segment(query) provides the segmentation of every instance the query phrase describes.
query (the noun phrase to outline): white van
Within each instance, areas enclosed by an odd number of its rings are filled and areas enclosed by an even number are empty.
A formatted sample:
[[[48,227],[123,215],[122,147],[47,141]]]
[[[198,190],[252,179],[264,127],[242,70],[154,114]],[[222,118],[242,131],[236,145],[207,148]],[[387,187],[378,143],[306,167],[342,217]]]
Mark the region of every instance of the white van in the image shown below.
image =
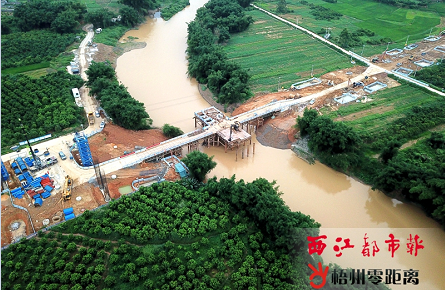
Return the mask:
[[[72,93],[74,97],[75,98],[80,98],[80,94],[78,88],[74,88],[72,89]]]

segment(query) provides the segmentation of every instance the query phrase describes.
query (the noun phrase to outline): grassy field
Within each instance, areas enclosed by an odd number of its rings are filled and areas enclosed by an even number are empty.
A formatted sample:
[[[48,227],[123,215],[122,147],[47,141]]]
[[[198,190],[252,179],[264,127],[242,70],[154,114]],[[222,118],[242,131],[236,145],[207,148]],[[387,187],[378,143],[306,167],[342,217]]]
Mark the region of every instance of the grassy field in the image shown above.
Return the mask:
[[[430,94],[424,91],[405,84],[397,87],[386,89],[371,95],[373,101],[366,103],[352,103],[346,106],[341,107],[336,111],[332,111],[327,107],[322,108],[321,112],[333,119],[340,117],[344,117],[343,121],[348,125],[352,126],[360,132],[374,133],[385,129],[390,122],[402,117],[413,107],[424,105],[435,102],[439,99],[444,98]]]
[[[251,77],[250,85],[253,92],[271,91],[277,91],[278,82],[287,89],[291,84],[311,77],[312,65],[314,69],[314,75],[318,76],[331,71],[352,66],[351,65],[348,57],[341,54],[315,40],[299,31],[272,18],[256,10],[247,12],[253,17],[255,21],[246,31],[233,35],[224,49],[228,54],[229,58],[240,64],[243,67],[249,70]]]
[[[321,0],[312,0],[311,3],[331,9],[344,15],[341,19],[332,21],[320,20],[316,20],[314,16],[310,14],[310,10],[309,6],[301,4],[299,0],[287,0],[287,7],[295,12],[280,16],[282,16],[293,22],[298,18],[299,24],[315,32],[318,32],[328,27],[331,28],[331,37],[337,37],[345,27],[349,32],[353,32],[360,28],[369,29],[377,34],[372,39],[390,38],[394,43],[390,44],[390,48],[399,47],[404,44],[409,34],[409,43],[418,41],[429,35],[431,28],[433,34],[439,33],[442,28],[439,27],[441,22],[440,19],[445,16],[445,3],[436,3],[432,4],[426,10],[417,10],[394,7],[369,0],[341,0],[336,3],[328,3]],[[386,48],[386,45],[365,45],[364,55],[369,56],[380,52]],[[278,1],[271,2],[262,0],[257,2],[258,6],[271,11],[275,11]]]

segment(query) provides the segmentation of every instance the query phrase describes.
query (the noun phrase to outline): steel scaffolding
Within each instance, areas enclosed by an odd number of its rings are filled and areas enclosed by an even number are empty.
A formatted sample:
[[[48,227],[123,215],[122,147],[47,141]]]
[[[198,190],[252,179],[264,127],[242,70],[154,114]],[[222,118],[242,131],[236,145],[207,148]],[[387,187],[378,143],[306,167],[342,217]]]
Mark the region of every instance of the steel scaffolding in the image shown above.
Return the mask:
[[[87,166],[91,166],[93,165],[93,161],[89,145],[88,140],[83,133],[78,133],[78,131],[75,135],[74,140],[77,145],[82,163],[82,166],[87,167]]]

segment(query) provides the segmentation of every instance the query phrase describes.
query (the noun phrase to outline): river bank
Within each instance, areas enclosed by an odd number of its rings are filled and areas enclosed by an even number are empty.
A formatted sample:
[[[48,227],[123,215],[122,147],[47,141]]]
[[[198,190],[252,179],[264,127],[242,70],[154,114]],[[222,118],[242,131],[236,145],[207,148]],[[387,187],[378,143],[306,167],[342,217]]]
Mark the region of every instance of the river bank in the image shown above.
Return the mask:
[[[228,178],[235,174],[237,179],[242,179],[248,182],[261,177],[276,181],[283,193],[281,197],[292,211],[299,211],[310,216],[322,224],[322,229],[334,227],[335,234],[329,234],[330,238],[342,236],[342,228],[355,228],[361,231],[361,238],[355,239],[356,247],[360,248],[364,233],[370,228],[375,228],[387,237],[389,232],[406,242],[408,228],[429,228],[430,232],[410,231],[419,234],[424,241],[429,243],[420,257],[413,258],[401,248],[396,254],[396,258],[386,261],[379,259],[386,257],[388,253],[381,245],[385,246],[382,239],[378,240],[381,251],[378,259],[359,260],[360,252],[356,251],[342,260],[333,255],[322,256],[325,260],[335,262],[344,267],[370,268],[419,269],[422,274],[422,287],[426,289],[442,289],[445,284],[433,269],[442,268],[444,259],[438,252],[445,251],[443,241],[444,235],[440,227],[417,208],[389,198],[379,191],[373,191],[370,187],[359,182],[318,162],[314,165],[310,165],[296,157],[290,150],[280,150],[260,145],[254,133],[249,151],[253,152],[253,143],[256,143],[255,153],[244,159],[234,151],[224,152],[224,147],[199,147],[200,151],[212,156],[217,164],[216,168],[210,172],[209,177]],[[210,106],[201,96],[196,81],[187,77],[187,60],[186,55],[187,25],[194,17],[197,9],[205,4],[206,0],[192,0],[191,5],[167,22],[163,21],[153,21],[128,34],[139,38],[140,41],[147,41],[147,47],[124,54],[118,60],[117,75],[135,99],[144,103],[156,126],[166,123],[179,127],[185,132],[194,130],[193,113]],[[285,98],[295,92],[280,92],[280,98],[271,95],[269,100]],[[330,78],[338,77],[348,78],[347,69]],[[257,102],[252,101],[252,107],[259,106]],[[323,86],[329,87],[325,82]],[[318,106],[316,101],[313,106]]]

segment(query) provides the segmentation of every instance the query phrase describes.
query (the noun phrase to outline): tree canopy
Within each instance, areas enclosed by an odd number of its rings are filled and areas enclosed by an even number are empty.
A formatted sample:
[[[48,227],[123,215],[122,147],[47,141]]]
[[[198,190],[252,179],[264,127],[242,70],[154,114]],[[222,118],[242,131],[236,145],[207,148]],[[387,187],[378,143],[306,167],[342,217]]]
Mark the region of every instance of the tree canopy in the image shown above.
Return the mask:
[[[156,0],[120,0],[120,2],[133,8],[140,13],[147,14],[149,9],[154,9],[158,7],[158,4]]]
[[[172,126],[168,124],[164,124],[164,125],[162,128],[163,134],[166,136],[171,138],[179,136],[185,133],[179,128],[174,126]]]
[[[148,129],[152,123],[152,121],[145,109],[144,104],[131,97],[127,90],[123,85],[119,85],[115,75],[115,71],[109,63],[98,63],[93,61],[86,73],[89,79],[88,80],[87,85],[91,88],[90,93],[95,95],[97,99],[101,101],[101,105],[112,119],[114,123],[127,129],[135,130]]]
[[[70,1],[64,2],[54,1],[37,0],[33,1],[29,1],[17,6],[14,10],[13,15],[18,27],[23,31],[29,31],[34,29],[51,28],[60,33],[73,32],[81,19],[84,13],[86,13],[86,6],[78,2]]]
[[[189,167],[191,177],[196,179],[201,182],[204,181],[206,174],[210,172],[214,168],[218,165],[212,160],[214,156],[210,157],[206,154],[199,151],[193,151],[181,160],[187,165],[188,169]]]
[[[189,75],[196,78],[201,83],[207,83],[209,88],[218,98],[218,102],[226,104],[239,102],[247,99],[252,95],[247,85],[250,77],[247,72],[238,65],[228,60],[226,53],[216,43],[226,42],[230,37],[230,33],[239,32],[245,30],[253,21],[250,16],[246,16],[243,8],[236,0],[211,0],[203,7],[198,9],[196,18],[188,26],[188,38],[187,42],[188,46],[187,51],[189,59],[188,70]]]
[[[71,126],[78,125],[83,121],[84,117],[83,110],[76,106],[71,90],[74,87],[81,87],[83,83],[82,79],[78,76],[71,75],[66,72],[58,72],[41,77],[38,79],[33,79],[25,75],[3,75],[1,84],[2,102],[1,110],[2,120],[1,124],[2,146],[10,146],[26,139],[21,130],[18,118],[21,118],[23,124],[28,133],[28,138],[35,138],[49,133],[58,132]]]

